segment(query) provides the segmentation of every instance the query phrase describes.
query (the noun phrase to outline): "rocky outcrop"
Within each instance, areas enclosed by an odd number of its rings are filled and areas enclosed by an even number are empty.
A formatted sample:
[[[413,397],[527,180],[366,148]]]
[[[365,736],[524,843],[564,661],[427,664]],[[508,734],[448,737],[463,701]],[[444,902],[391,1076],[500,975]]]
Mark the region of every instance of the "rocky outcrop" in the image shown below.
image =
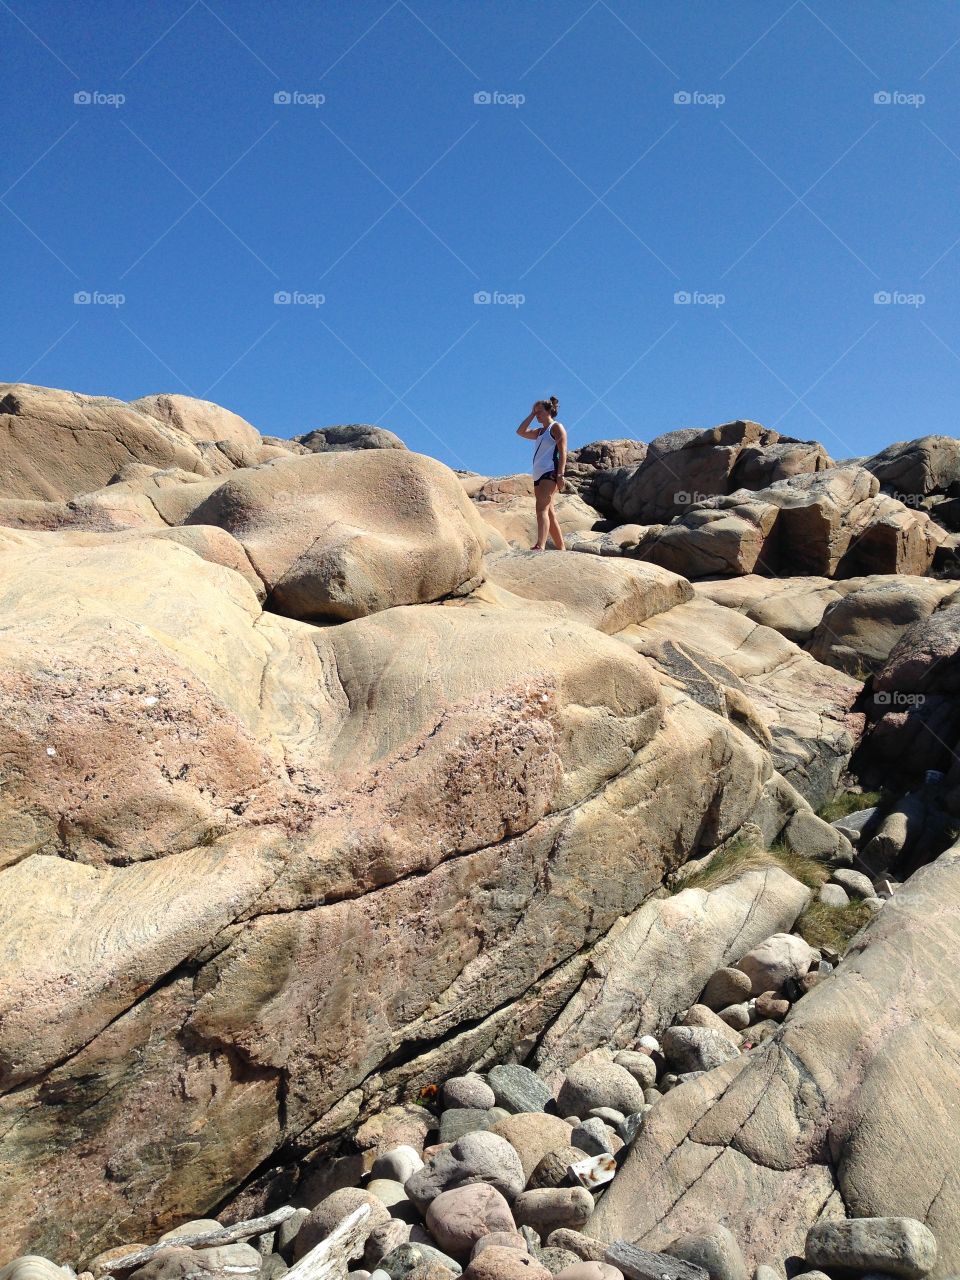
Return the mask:
[[[381,427],[364,424],[345,424],[316,429],[293,437],[293,443],[300,446],[302,450],[314,453],[337,452],[374,449],[405,449],[407,445],[394,433]]]
[[[737,420],[707,430],[691,429],[670,432],[651,441],[642,462],[628,473],[618,476],[610,501],[612,508],[624,521],[648,524],[667,521],[710,497],[729,494],[740,488],[760,489],[788,477],[819,472],[833,464],[824,450],[814,442],[801,442],[782,436],[751,421]]]
[[[928,496],[945,493],[951,486],[960,480],[960,441],[950,436],[932,435],[905,442],[898,442],[863,460],[862,465],[876,476],[886,492],[894,492],[905,502],[915,505]]]
[[[257,429],[238,415],[212,402],[181,395],[158,394],[141,398],[131,403],[130,407],[162,422],[199,444],[213,444],[236,466],[254,465],[260,461],[261,437]]]
[[[530,548],[535,541],[537,532],[532,479],[527,474],[490,479],[482,476],[462,476],[461,481],[483,519],[490,525],[512,546]],[[564,536],[579,531],[591,529],[600,518],[599,512],[588,504],[574,492],[567,491],[557,496],[554,504],[559,525]]]
[[[55,502],[105,486],[123,466],[132,460],[158,467],[175,467],[206,477],[231,471],[234,464],[214,446],[204,451],[187,433],[122,401],[18,383],[0,385],[0,498]]]
[[[915,875],[856,940],[834,976],[797,1003],[778,1032],[757,1049],[671,1092],[649,1115],[614,1183],[583,1230],[593,1238],[608,1241],[623,1237],[649,1249],[659,1249],[679,1232],[696,1231],[722,1218],[754,1265],[803,1254],[807,1231],[816,1221],[910,1215],[934,1231],[939,1249],[933,1276],[946,1277],[960,1266],[960,1182],[951,1156],[960,1090],[955,1048],[960,1037],[960,1013],[951,958],[960,944],[960,849],[955,848]]]

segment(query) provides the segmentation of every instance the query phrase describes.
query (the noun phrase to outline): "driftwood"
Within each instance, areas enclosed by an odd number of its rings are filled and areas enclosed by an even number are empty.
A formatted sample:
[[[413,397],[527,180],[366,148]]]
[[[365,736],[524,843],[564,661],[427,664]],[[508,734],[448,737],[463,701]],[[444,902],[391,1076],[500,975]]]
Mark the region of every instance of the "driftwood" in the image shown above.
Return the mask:
[[[281,1224],[296,1212],[295,1207],[287,1205],[263,1217],[248,1220],[215,1230],[206,1230],[164,1241],[132,1253],[112,1258],[105,1265],[104,1272],[127,1271],[134,1267],[138,1267],[153,1259],[159,1252],[175,1247],[212,1247],[235,1243],[272,1230]]]
[[[285,1274],[282,1280],[344,1280],[353,1254],[364,1241],[369,1233],[369,1225],[365,1222],[371,1212],[369,1204],[362,1204],[338,1225],[333,1232],[300,1259]]]
[[[665,1254],[645,1251],[624,1240],[619,1240],[612,1243],[604,1252],[604,1260],[619,1269],[628,1280],[709,1280],[708,1272],[703,1268]]]

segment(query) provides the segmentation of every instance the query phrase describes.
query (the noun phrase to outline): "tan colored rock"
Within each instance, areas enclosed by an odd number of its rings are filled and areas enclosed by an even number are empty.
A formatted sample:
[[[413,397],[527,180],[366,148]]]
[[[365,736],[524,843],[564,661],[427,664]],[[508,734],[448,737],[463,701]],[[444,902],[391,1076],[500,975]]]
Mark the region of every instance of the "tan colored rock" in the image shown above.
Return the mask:
[[[536,1112],[529,1112],[512,1115],[496,1124],[491,1131],[509,1141],[520,1157],[524,1178],[528,1180],[541,1160],[550,1152],[572,1145],[570,1141],[572,1126],[559,1116]]]
[[[703,1004],[694,1004],[677,1019],[680,1025],[685,1026],[709,1028],[726,1037],[734,1047],[739,1048],[743,1041],[743,1036],[726,1022],[715,1012]]]
[[[528,474],[491,479],[467,477],[462,480],[483,520],[491,526],[513,547],[530,548],[536,540],[536,520],[532,478]],[[556,495],[554,507],[563,536],[582,530],[589,530],[600,518],[599,512],[570,490]]]
[[[431,1201],[426,1214],[426,1226],[439,1247],[457,1260],[468,1259],[476,1240],[492,1231],[512,1231],[515,1225],[508,1203],[497,1189],[482,1182],[460,1186],[441,1193]],[[494,1246],[483,1252],[497,1254],[500,1247]],[[496,1256],[485,1263],[485,1267],[492,1267],[497,1260]]]
[[[315,1207],[301,1225],[294,1242],[294,1257],[298,1260],[331,1234],[356,1210],[363,1204],[369,1209],[357,1242],[350,1256],[357,1260],[363,1255],[365,1242],[373,1230],[390,1222],[390,1211],[376,1195],[359,1188],[344,1188],[329,1195]]]
[[[518,1248],[508,1248],[501,1246],[493,1246],[483,1249],[473,1257],[463,1273],[465,1280],[548,1280],[552,1273],[529,1253]]]
[[[215,403],[179,394],[157,394],[143,397],[131,403],[130,407],[154,418],[197,442],[225,443],[232,451],[251,460],[238,465],[251,465],[257,461],[257,453],[262,444],[260,433],[245,419]]]

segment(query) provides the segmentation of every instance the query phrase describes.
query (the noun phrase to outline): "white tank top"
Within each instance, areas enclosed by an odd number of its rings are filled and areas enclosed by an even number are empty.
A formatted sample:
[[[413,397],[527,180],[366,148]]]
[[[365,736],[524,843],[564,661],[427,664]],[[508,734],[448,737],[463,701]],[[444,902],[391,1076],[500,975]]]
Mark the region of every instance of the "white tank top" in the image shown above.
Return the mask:
[[[542,429],[538,437],[534,452],[532,463],[532,476],[534,480],[547,473],[556,470],[559,462],[559,447],[557,442],[551,434],[552,425],[563,426],[556,420],[548,426]]]

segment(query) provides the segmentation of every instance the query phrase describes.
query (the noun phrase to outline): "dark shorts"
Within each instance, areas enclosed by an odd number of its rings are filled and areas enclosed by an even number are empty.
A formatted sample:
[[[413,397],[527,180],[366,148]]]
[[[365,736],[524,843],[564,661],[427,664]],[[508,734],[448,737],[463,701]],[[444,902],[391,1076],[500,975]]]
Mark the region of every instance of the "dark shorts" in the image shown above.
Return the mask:
[[[552,481],[556,483],[558,482],[558,475],[556,471],[549,471],[538,477],[534,482],[534,487],[545,481]]]

